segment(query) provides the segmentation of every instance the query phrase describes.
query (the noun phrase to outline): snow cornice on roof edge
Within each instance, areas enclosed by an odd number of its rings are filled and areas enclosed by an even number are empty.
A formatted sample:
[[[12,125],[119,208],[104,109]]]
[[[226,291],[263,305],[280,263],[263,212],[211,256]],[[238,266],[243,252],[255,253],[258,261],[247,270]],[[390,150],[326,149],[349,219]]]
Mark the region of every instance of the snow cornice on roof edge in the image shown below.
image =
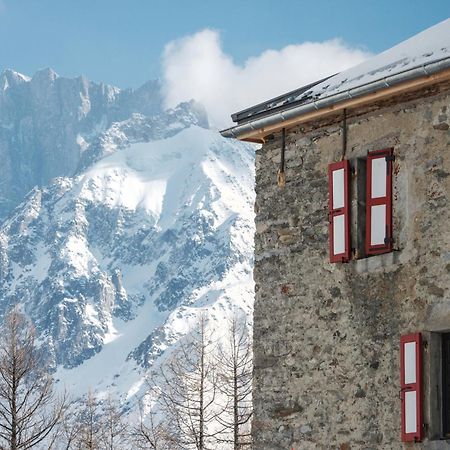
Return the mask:
[[[226,137],[255,142],[264,142],[264,137],[287,126],[293,126],[298,123],[316,119],[334,112],[360,104],[366,99],[367,103],[378,100],[394,94],[416,89],[445,80],[450,78],[450,56],[417,66],[352,88],[348,90],[306,102],[297,106],[286,105],[286,108],[247,122],[221,131],[222,136]]]

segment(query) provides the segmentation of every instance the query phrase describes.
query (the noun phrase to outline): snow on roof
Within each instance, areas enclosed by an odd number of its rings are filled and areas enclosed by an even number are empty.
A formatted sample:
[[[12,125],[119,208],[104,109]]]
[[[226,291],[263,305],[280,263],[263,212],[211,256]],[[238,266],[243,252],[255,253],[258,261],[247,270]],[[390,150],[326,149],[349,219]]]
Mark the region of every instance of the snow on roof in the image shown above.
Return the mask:
[[[320,96],[332,94],[353,88],[403,71],[445,58],[450,57],[450,18],[430,28],[358,65],[338,74],[326,81],[315,86],[313,90],[314,94]]]
[[[349,90],[414,68],[419,67],[444,59],[450,58],[450,18],[429,28],[393,47],[377,55],[358,65],[326,79],[310,85],[310,89],[298,89],[298,95],[293,95],[295,91],[273,99],[265,103],[233,115],[233,120],[238,122],[245,121],[255,116],[282,107],[288,108],[293,102],[297,105],[341,93]]]

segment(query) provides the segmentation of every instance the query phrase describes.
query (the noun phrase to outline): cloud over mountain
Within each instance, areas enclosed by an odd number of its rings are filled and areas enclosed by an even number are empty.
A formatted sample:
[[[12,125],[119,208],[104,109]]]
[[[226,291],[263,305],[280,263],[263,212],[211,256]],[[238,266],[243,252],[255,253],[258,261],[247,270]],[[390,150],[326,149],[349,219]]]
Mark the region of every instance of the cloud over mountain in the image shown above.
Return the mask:
[[[219,32],[210,29],[206,29],[166,44],[163,56],[163,84],[166,106],[171,107],[183,101],[194,98],[206,107],[213,125],[223,127],[231,123],[230,114],[236,111],[350,67],[368,58],[370,54],[360,49],[352,47],[339,39],[335,39],[323,42],[307,42],[287,46],[279,50],[270,49],[257,56],[247,59],[243,65],[236,64],[231,57],[222,50]]]

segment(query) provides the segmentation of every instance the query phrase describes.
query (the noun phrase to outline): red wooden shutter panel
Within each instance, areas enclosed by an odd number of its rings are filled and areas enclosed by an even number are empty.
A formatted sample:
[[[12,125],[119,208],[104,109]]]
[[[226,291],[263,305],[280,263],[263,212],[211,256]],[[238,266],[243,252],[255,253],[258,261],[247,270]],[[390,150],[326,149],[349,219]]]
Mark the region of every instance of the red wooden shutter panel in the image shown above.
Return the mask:
[[[422,339],[420,333],[401,336],[400,358],[401,378],[401,436],[403,442],[420,442],[423,438],[422,397]]]
[[[367,160],[367,187],[366,210],[366,254],[371,255],[383,253],[392,251],[392,173],[393,149],[386,149],[372,152],[369,152]]]
[[[330,164],[328,169],[329,183],[329,234],[330,262],[348,262],[350,259],[350,241],[349,200],[349,183],[348,181],[350,170],[348,159],[337,163]]]

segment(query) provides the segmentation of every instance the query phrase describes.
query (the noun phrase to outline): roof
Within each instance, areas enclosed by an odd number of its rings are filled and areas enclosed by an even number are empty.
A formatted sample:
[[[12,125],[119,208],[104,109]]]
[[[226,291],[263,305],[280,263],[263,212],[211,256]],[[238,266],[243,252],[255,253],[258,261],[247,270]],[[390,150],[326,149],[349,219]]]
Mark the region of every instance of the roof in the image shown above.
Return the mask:
[[[384,87],[388,87],[412,79],[421,77],[450,68],[450,18],[379,54],[354,67],[288,93],[233,114],[232,119],[238,125],[221,132],[225,137],[240,137],[242,131],[257,130],[272,121],[266,119],[276,116],[279,123],[287,116],[282,114],[284,112],[298,110],[299,115],[308,108],[299,108],[309,105],[310,109],[318,110],[346,99],[364,95]]]
[[[240,123],[244,123],[258,116],[264,116],[271,113],[273,111],[284,108],[288,105],[292,105],[304,102],[305,100],[310,98],[307,92],[320,83],[332,77],[333,75],[327,77],[292,91],[256,105],[238,112],[231,115],[233,122]]]

